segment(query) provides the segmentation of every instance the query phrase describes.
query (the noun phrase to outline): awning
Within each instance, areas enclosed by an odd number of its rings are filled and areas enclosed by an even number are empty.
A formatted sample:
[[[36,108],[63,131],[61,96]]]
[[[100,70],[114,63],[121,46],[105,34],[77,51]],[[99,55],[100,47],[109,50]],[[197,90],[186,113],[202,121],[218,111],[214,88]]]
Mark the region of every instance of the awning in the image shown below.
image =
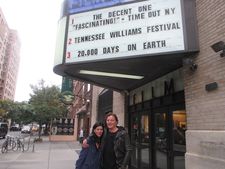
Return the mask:
[[[87,112],[87,108],[86,105],[83,105],[76,113],[76,115],[79,115],[83,113]]]
[[[131,90],[140,86],[159,77],[179,68],[183,66],[183,58],[189,56],[193,56],[195,52],[190,52],[185,54],[173,54],[152,56],[136,58],[120,59],[108,61],[103,61],[84,63],[74,64],[76,63],[70,64],[64,64],[58,65],[54,67],[54,72],[60,75],[83,81],[97,85],[102,87],[114,89],[119,91],[124,90]],[[82,74],[79,73],[80,70],[85,70],[106,72],[110,72],[136,75],[140,76],[144,76],[144,78],[139,80],[135,79],[120,78],[112,77],[108,77],[92,75]]]

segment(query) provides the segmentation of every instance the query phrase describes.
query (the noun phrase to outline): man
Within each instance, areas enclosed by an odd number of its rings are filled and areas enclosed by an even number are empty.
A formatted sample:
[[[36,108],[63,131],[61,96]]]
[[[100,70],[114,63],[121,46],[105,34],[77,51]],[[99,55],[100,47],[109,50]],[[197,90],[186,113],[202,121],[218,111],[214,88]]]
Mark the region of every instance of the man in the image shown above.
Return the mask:
[[[132,148],[128,134],[124,128],[120,126],[116,126],[118,125],[118,118],[116,114],[110,113],[106,115],[105,120],[107,130],[105,133],[102,144],[102,153],[101,168],[104,169],[126,169],[128,166],[129,161],[131,156]],[[84,140],[83,144],[83,148],[87,146],[87,142],[88,141]]]

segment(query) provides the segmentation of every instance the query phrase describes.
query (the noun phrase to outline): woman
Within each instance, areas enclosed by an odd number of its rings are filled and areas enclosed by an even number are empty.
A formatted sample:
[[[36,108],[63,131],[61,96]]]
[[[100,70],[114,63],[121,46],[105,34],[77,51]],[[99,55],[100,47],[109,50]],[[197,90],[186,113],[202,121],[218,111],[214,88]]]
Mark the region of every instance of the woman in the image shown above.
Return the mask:
[[[107,131],[104,137],[103,146],[102,164],[102,168],[105,169],[126,169],[128,165],[130,158],[132,150],[132,147],[130,143],[129,135],[128,134],[124,128],[120,126],[118,126],[118,118],[116,114],[110,113],[106,115],[105,120],[107,127]]]
[[[101,143],[104,129],[103,128],[103,124],[99,122],[98,122],[93,125],[93,126],[91,135],[87,138],[87,143],[90,145],[86,148],[82,148],[78,160],[76,161],[76,165],[75,169],[100,169],[101,148]]]

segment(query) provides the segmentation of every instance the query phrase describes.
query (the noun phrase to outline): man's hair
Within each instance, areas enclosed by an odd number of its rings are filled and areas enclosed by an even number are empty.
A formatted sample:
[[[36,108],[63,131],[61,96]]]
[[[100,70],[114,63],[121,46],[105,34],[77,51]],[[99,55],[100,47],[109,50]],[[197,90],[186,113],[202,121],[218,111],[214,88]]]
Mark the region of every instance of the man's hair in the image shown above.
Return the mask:
[[[117,115],[111,112],[107,114],[106,114],[105,118],[105,122],[109,116],[113,116],[115,118],[116,122],[118,122],[118,118]]]

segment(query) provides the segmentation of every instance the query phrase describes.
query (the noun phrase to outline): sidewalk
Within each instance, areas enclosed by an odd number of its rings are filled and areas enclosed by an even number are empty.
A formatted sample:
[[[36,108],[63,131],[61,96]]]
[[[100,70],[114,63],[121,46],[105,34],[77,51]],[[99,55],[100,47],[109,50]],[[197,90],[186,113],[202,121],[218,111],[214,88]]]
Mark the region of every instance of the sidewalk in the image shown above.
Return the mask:
[[[48,141],[48,137],[43,137],[43,142],[35,144],[34,152],[32,152],[32,145],[29,150],[30,151],[24,152],[14,152],[10,151],[7,153],[3,153],[5,154],[0,153],[0,169],[74,169],[75,167],[75,161],[77,160],[78,156],[78,152],[80,151],[81,147],[78,142],[50,142]]]

